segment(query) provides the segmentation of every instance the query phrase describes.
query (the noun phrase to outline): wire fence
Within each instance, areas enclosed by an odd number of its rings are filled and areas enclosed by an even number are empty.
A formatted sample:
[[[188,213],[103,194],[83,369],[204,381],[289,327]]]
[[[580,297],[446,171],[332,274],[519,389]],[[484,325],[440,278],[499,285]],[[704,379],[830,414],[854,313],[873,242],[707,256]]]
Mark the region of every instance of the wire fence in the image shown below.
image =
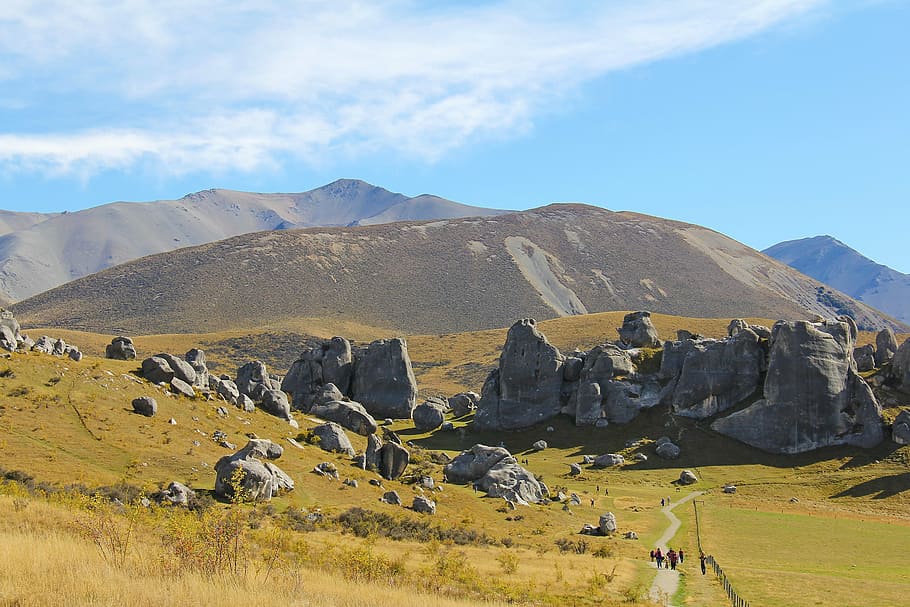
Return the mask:
[[[705,560],[706,566],[711,568],[715,575],[721,583],[725,593],[730,601],[731,607],[750,607],[750,603],[740,596],[733,587],[728,577],[721,566],[720,566],[710,554]],[[698,549],[700,554],[704,553],[701,540],[700,531],[699,515],[696,500],[692,500],[695,513],[696,533]]]

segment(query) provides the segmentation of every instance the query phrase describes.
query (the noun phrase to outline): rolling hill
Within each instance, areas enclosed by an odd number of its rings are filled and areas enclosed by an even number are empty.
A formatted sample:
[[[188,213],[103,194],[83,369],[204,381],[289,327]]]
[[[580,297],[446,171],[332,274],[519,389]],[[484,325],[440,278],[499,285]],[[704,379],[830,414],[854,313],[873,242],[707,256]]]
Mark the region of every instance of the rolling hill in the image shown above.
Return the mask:
[[[320,188],[297,194],[262,194],[216,189],[190,194],[180,199],[140,203],[116,202],[72,213],[50,214],[0,212],[0,296],[16,301],[115,265],[152,254],[215,241],[244,233],[312,226],[344,226],[406,220],[438,219],[495,214],[501,211],[465,205],[429,195],[411,198],[356,180],[339,180]]]
[[[825,235],[779,243],[762,252],[873,307],[893,316],[904,323],[910,322],[910,275],[904,274],[869,259],[858,252],[830,236]]]
[[[507,326],[517,318],[531,316],[540,319],[602,311],[640,309],[683,316],[793,318],[850,312],[862,327],[901,326],[893,320],[721,234],[699,226],[637,214],[575,204],[562,204],[497,216],[350,227],[261,232],[143,258],[69,283],[13,306],[22,324],[129,333],[188,333],[291,323],[300,318],[347,320],[407,333],[447,333]]]

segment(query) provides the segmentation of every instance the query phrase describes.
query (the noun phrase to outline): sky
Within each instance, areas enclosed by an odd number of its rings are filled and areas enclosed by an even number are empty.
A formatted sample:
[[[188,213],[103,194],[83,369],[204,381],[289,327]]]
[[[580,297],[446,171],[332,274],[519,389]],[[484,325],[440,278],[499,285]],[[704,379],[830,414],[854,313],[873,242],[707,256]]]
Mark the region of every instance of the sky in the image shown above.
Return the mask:
[[[0,208],[23,211],[71,211],[109,202],[171,199],[212,187],[265,192],[300,192],[343,178],[358,178],[410,196],[428,192],[467,204],[522,210],[560,201],[576,201],[686,221],[713,228],[758,249],[792,239],[828,233],[880,263],[910,274],[910,250],[905,241],[910,215],[910,2],[891,0],[458,1],[176,0],[107,2],[99,0],[4,0],[0,9]]]

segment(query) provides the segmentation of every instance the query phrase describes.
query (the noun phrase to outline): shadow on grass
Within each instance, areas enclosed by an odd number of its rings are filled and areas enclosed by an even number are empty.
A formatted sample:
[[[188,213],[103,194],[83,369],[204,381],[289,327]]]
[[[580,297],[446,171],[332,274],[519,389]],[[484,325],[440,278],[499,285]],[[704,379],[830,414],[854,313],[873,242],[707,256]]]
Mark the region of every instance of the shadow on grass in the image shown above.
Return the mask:
[[[832,498],[849,497],[871,497],[874,499],[884,499],[892,497],[910,489],[910,472],[881,477],[863,482],[831,496]]]

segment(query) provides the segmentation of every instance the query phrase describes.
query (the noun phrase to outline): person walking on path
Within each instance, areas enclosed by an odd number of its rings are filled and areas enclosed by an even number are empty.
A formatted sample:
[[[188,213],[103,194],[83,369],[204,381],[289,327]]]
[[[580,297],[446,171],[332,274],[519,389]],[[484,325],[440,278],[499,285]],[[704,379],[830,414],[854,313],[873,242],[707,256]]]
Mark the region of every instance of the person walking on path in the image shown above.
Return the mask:
[[[661,498],[661,507],[663,508],[665,506],[665,502],[664,498]]]
[[[682,564],[684,561],[684,552],[682,548],[681,547],[678,551],[679,564],[680,563]]]
[[[701,551],[699,558],[702,575],[706,575],[706,558],[707,558],[703,551],[702,553]]]
[[[678,554],[671,548],[666,555],[670,565],[670,569],[675,570],[678,562]]]
[[[655,558],[655,550],[651,550],[650,553],[650,561],[653,562],[654,562]]]
[[[658,569],[662,568],[662,562],[663,564],[664,557],[660,549],[661,548],[658,548],[655,553],[655,557]]]

